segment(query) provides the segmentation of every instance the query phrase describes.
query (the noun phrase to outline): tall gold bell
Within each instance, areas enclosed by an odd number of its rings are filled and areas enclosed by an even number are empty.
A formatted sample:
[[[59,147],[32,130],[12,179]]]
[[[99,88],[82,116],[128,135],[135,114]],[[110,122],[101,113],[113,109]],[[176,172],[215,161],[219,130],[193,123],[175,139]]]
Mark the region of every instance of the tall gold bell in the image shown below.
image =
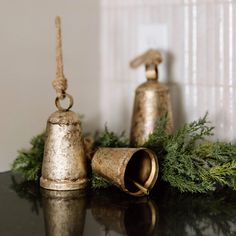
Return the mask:
[[[55,21],[56,29],[56,55],[57,69],[56,78],[53,82],[53,85],[56,91],[57,95],[55,103],[59,111],[54,112],[49,118],[47,122],[46,137],[43,162],[42,167],[42,175],[40,179],[40,186],[47,189],[56,190],[68,190],[81,189],[85,188],[88,181],[87,176],[87,163],[84,150],[81,125],[78,116],[74,112],[69,110],[73,104],[73,97],[66,93],[67,85],[67,81],[64,76],[63,69],[61,35],[61,24],[60,17],[56,17]],[[60,101],[66,98],[69,98],[69,105],[66,109],[61,106]]]
[[[69,190],[80,189],[85,188],[88,181],[87,178],[87,161],[85,155],[83,142],[82,135],[81,125],[77,114],[72,111],[62,111],[60,110],[53,113],[49,118],[47,124],[47,128],[46,133],[47,133],[42,169],[42,176],[40,179],[40,183],[41,187],[48,189],[57,190]]]
[[[131,67],[135,68],[142,64],[146,64],[146,73],[147,81],[139,86],[136,90],[135,97],[133,112],[131,128],[130,140],[132,146],[141,146],[148,140],[149,136],[154,130],[156,126],[157,119],[167,114],[168,115],[167,132],[170,133],[173,131],[173,121],[169,90],[167,86],[163,85],[158,82],[158,70],[157,65],[161,63],[162,59],[161,54],[157,51],[151,49],[142,55],[134,59],[131,63]]]

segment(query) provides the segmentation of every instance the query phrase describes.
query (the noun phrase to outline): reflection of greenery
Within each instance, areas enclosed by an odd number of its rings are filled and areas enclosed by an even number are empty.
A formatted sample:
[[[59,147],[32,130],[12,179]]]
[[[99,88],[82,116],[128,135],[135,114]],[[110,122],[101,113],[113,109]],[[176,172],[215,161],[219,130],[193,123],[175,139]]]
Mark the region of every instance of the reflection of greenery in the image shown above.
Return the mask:
[[[38,184],[37,184],[33,181],[17,181],[15,177],[13,176],[12,175],[12,180],[11,189],[13,189],[17,194],[20,198],[28,200],[32,205],[31,208],[31,210],[37,214],[39,213],[39,209],[41,206],[40,193],[40,189]]]
[[[179,194],[181,193],[174,191],[170,189],[167,191],[160,190],[161,197],[157,199],[160,213],[160,217],[158,227],[158,231],[160,235],[177,235],[185,236],[189,235],[189,231],[194,233],[191,235],[205,236],[210,234],[210,230],[212,230],[212,235],[223,235],[227,236],[236,235],[236,230],[231,227],[236,224],[236,207],[235,209],[236,202],[235,193],[228,190],[223,190],[206,195]]]

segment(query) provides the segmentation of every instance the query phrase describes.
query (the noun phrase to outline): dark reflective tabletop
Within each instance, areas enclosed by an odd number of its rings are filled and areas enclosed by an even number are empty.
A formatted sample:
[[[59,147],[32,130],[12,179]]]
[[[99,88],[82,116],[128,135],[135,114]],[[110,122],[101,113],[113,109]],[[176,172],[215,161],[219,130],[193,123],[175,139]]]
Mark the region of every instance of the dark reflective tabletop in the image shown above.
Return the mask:
[[[208,195],[201,195],[181,194],[171,189],[158,185],[150,197],[139,198],[135,198],[125,194],[115,188],[99,191],[52,191],[40,189],[37,185],[33,184],[20,182],[19,178],[13,178],[10,172],[0,174],[0,235],[3,236],[19,235],[26,236],[30,235],[35,236],[51,235],[49,236],[108,235],[112,236],[119,235],[143,235],[177,236],[194,235],[236,235],[236,197],[235,192],[224,190]]]

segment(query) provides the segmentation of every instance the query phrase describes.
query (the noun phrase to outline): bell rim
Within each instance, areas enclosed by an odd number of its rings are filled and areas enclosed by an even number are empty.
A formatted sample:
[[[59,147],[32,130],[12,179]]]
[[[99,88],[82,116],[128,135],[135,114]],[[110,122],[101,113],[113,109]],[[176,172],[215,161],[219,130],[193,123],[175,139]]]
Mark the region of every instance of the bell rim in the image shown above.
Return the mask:
[[[47,179],[42,176],[40,178],[40,186],[43,188],[51,190],[57,190],[61,191],[66,190],[72,190],[85,189],[87,186],[89,181],[87,178],[79,179],[75,181],[63,180],[62,181],[56,180],[51,180]]]

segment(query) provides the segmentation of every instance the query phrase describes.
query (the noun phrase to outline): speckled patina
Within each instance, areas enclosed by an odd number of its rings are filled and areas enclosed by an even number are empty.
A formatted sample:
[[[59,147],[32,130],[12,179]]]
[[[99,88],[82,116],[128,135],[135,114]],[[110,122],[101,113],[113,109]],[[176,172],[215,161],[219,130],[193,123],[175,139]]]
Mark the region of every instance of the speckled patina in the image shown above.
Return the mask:
[[[130,64],[132,68],[136,68],[142,64],[145,64],[146,68],[146,73],[147,81],[139,86],[136,90],[135,97],[133,112],[131,127],[130,140],[132,146],[141,146],[148,140],[149,136],[155,130],[157,119],[167,114],[168,115],[167,132],[170,133],[173,131],[173,125],[172,110],[171,106],[169,90],[167,86],[158,83],[158,70],[157,65],[162,62],[162,58],[160,53],[155,50],[148,50],[147,52],[140,56],[134,59]]]
[[[130,138],[132,146],[140,146],[144,144],[147,140],[149,136],[154,130],[158,118],[167,114],[168,114],[167,132],[170,133],[173,131],[173,124],[172,111],[171,107],[169,90],[166,86],[156,82],[157,81],[147,81],[138,87],[136,90],[133,113]]]
[[[82,132],[80,122],[78,117],[75,112],[69,111],[57,111],[50,116],[47,123],[47,133],[42,169],[42,176],[40,179],[40,185],[45,188],[49,189],[58,190],[69,190],[85,188],[88,182],[87,175],[87,160],[85,156],[84,147],[82,136]]]

